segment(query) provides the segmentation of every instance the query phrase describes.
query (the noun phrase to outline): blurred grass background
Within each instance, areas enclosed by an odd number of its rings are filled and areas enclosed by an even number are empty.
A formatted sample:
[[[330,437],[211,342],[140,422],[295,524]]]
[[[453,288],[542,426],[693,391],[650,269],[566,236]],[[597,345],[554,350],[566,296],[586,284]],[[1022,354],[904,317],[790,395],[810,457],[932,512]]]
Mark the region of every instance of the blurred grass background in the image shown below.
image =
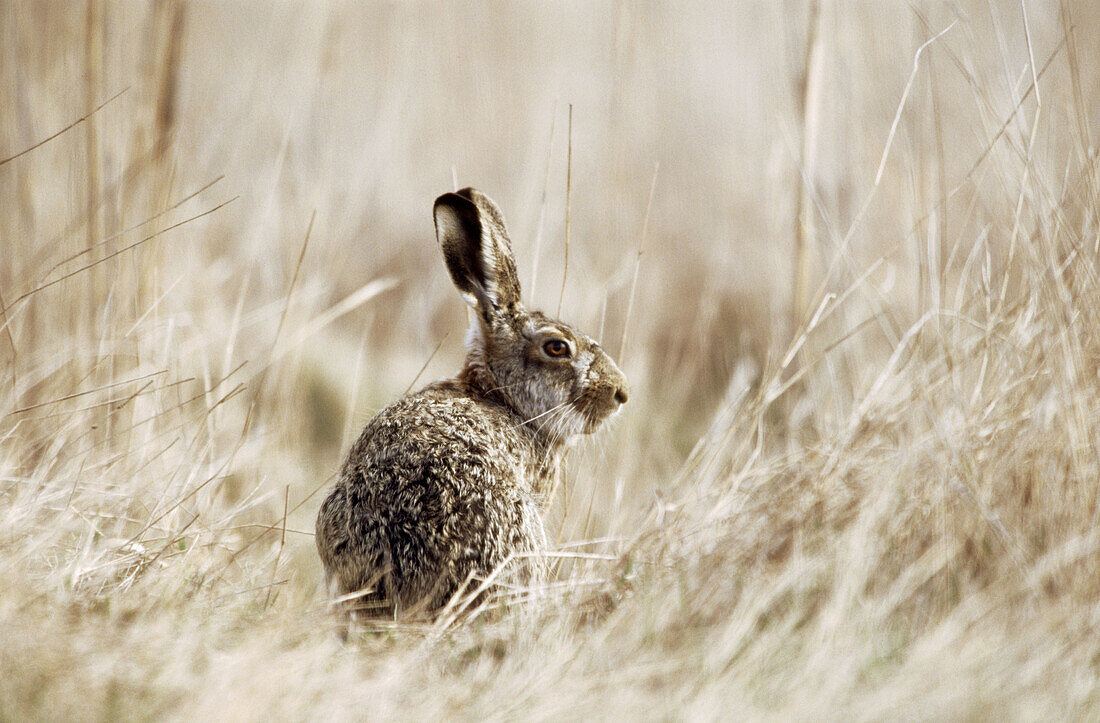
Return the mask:
[[[1098,569],[1098,183],[1094,129],[1100,107],[1099,8],[1093,2],[557,4],[117,3],[0,3],[0,412],[0,632],[0,713],[7,718],[544,717],[633,711],[649,717],[1088,717],[1098,710]],[[465,312],[440,263],[429,212],[433,198],[455,186],[474,185],[496,199],[507,216],[528,302],[592,332],[618,358],[635,391],[620,421],[576,452],[549,518],[565,557],[544,602],[454,628],[377,631],[342,647],[332,640],[310,530],[327,483],[362,424],[411,385],[454,373],[461,362]],[[570,253],[565,267],[567,165],[570,169]]]

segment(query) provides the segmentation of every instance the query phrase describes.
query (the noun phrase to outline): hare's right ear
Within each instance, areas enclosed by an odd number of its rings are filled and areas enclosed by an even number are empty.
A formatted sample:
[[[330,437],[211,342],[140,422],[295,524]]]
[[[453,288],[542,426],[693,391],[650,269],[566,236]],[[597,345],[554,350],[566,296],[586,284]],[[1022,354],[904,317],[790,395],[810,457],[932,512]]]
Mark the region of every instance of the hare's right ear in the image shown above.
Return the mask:
[[[520,303],[520,289],[516,269],[502,215],[490,198],[471,188],[466,188],[454,193],[447,193],[436,199],[434,206],[435,227],[445,262],[453,282],[468,303],[480,312],[483,318],[490,323],[501,312],[513,308]]]

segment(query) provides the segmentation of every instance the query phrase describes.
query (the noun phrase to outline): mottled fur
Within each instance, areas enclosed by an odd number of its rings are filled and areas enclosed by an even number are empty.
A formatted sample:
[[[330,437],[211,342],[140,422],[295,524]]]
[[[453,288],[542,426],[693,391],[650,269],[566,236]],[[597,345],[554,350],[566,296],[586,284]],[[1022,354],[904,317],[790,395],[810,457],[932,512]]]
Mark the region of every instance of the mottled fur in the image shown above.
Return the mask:
[[[489,198],[470,188],[437,198],[434,211],[438,241],[452,281],[477,313],[468,335],[466,364],[455,378],[437,382],[392,404],[371,420],[351,449],[334,489],[321,506],[316,525],[316,544],[331,591],[337,595],[358,594],[352,607],[377,614],[430,615],[468,585],[469,589],[507,563],[505,579],[538,580],[546,573],[538,553],[547,545],[541,511],[558,475],[568,442],[578,434],[591,433],[628,398],[625,377],[594,340],[567,325],[523,308],[514,259],[501,212]]]

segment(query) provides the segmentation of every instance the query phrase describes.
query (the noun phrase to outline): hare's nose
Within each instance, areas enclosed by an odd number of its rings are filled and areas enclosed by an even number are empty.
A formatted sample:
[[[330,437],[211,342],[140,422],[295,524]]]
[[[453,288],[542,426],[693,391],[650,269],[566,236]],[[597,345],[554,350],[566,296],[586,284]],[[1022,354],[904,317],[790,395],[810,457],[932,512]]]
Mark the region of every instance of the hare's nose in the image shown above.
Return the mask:
[[[628,393],[625,387],[620,387],[615,391],[614,398],[620,405],[626,403],[628,399]]]

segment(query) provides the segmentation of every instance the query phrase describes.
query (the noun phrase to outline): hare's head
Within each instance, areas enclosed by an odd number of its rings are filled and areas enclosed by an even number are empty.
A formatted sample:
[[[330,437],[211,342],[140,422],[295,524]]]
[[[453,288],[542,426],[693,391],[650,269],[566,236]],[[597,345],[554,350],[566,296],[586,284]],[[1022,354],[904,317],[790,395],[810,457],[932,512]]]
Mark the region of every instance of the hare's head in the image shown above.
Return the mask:
[[[592,338],[564,323],[524,308],[515,263],[502,214],[491,199],[471,188],[439,196],[434,205],[435,224],[445,263],[455,285],[477,315],[469,334],[466,375],[486,393],[500,398],[528,423],[554,440],[562,440],[579,433],[591,433],[627,400],[628,384],[620,369]]]

